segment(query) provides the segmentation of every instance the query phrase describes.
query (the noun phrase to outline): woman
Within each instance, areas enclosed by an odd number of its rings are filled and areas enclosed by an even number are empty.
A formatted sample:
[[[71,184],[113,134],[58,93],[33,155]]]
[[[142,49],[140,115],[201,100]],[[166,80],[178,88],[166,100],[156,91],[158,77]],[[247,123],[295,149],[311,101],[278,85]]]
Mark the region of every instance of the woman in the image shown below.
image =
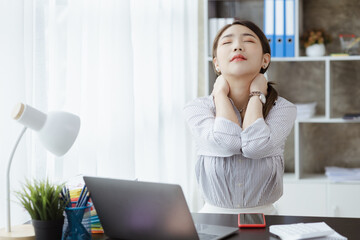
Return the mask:
[[[199,212],[222,213],[261,212],[267,214],[276,214],[276,210],[272,204],[282,196],[284,164],[283,154],[285,141],[291,130],[296,117],[296,106],[283,98],[279,97],[276,91],[263,75],[269,66],[271,57],[269,44],[263,32],[253,23],[249,21],[236,21],[233,23],[225,26],[218,32],[213,45],[213,63],[215,70],[218,75],[211,95],[193,100],[185,106],[184,111],[186,119],[196,142],[198,158],[196,166],[196,175],[206,204]]]

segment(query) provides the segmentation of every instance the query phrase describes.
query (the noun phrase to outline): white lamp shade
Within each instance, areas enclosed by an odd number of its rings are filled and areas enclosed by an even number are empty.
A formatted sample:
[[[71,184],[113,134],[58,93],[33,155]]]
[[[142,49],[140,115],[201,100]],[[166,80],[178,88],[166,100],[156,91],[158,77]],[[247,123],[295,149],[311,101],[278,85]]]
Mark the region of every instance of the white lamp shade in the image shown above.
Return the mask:
[[[15,108],[13,114],[13,118],[25,126],[30,128],[35,131],[38,135],[40,140],[45,148],[55,155],[60,156],[64,155],[71,147],[75,141],[80,129],[80,118],[73,114],[67,112],[59,111],[54,112],[50,112],[46,114],[28,105],[20,103]]]
[[[73,114],[65,112],[49,112],[46,121],[43,127],[38,133],[39,138],[45,148],[57,156],[61,156],[65,154],[69,150],[73,144],[79,132],[80,126],[80,118]]]

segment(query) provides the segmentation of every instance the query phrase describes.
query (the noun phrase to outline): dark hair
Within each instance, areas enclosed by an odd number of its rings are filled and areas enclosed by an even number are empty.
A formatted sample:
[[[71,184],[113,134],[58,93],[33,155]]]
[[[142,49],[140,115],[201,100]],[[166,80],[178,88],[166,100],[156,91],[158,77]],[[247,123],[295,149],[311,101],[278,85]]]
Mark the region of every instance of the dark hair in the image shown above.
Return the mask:
[[[271,51],[270,46],[268,40],[263,32],[257,25],[250,21],[244,20],[235,20],[233,23],[225,25],[224,27],[220,29],[215,38],[213,44],[212,50],[212,54],[213,60],[216,56],[217,58],[217,53],[218,43],[221,36],[228,28],[234,25],[241,25],[246,27],[253,31],[258,37],[260,40],[263,52],[263,54],[269,53],[271,56]],[[267,99],[266,103],[263,108],[263,115],[265,119],[278,97],[278,94],[274,87],[271,85],[275,84],[271,82],[268,82],[267,95]],[[258,72],[264,74],[267,70],[270,65],[270,61],[266,68],[261,68]],[[213,67],[216,74],[219,75],[222,73],[216,71],[216,69],[214,64],[213,62]]]

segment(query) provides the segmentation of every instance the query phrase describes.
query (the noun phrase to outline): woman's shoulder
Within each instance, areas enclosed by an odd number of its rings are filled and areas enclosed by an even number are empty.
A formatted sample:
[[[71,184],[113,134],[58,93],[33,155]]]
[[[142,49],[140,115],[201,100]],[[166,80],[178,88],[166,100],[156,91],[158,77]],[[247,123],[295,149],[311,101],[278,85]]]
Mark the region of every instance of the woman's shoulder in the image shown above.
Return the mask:
[[[282,97],[278,96],[278,97],[274,104],[274,107],[286,107],[293,108],[297,109],[296,108],[295,104],[292,103],[286,99]]]

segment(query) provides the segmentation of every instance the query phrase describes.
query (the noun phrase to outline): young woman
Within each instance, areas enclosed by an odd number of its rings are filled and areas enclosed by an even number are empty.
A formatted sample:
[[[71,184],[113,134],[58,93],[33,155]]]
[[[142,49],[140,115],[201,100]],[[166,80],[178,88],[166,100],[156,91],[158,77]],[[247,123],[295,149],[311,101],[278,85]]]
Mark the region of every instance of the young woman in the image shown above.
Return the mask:
[[[264,33],[253,23],[249,21],[236,21],[233,23],[225,26],[218,32],[213,45],[213,65],[218,76],[211,95],[193,100],[185,106],[184,111],[186,119],[196,142],[198,158],[196,169],[197,179],[205,201],[205,206],[199,212],[226,213],[255,212],[262,212],[266,214],[276,214],[276,210],[272,204],[282,196],[284,164],[283,154],[285,141],[293,126],[296,116],[296,106],[283,98],[279,97],[276,91],[263,75],[269,67],[271,58],[270,47]]]

